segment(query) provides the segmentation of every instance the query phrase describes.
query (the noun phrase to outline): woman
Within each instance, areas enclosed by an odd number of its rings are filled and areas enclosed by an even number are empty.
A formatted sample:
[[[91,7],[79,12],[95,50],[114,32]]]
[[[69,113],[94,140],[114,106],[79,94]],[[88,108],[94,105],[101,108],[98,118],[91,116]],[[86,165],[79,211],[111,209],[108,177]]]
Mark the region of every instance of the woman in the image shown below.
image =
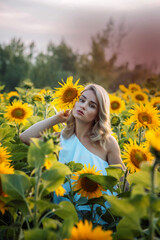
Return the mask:
[[[91,167],[95,164],[97,171],[101,170],[103,175],[106,175],[106,169],[108,165],[121,164],[123,170],[125,170],[125,166],[122,161],[120,155],[120,150],[117,142],[111,134],[110,127],[110,103],[108,95],[104,88],[99,85],[95,84],[88,84],[85,88],[81,94],[80,98],[75,104],[73,110],[68,110],[65,112],[62,111],[51,117],[45,120],[39,122],[35,124],[21,134],[20,138],[24,143],[29,144],[31,137],[40,137],[42,132],[46,129],[50,128],[56,124],[66,122],[67,124],[63,131],[62,131],[60,139],[62,148],[59,155],[59,161],[63,163],[67,163],[71,161],[88,165],[89,163]],[[82,206],[76,209],[81,210],[89,210],[88,206]],[[61,197],[55,197],[55,202],[58,203],[62,200],[65,200]],[[66,190],[68,191],[69,187],[66,184]],[[76,195],[76,201],[78,198]]]

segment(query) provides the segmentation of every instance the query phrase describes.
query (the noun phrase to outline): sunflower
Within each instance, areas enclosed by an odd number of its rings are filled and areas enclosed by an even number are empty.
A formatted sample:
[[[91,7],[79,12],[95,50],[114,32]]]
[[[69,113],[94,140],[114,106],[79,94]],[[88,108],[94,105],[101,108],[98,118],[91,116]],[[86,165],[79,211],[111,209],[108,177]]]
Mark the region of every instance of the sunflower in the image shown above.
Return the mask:
[[[44,89],[41,89],[39,93],[37,94],[43,94],[43,95],[47,94],[51,94],[51,90],[47,89],[48,90]]]
[[[128,88],[132,93],[139,90],[140,92],[141,88],[138,84],[134,83],[130,83],[128,87]]]
[[[64,111],[68,109],[72,109],[73,108],[75,103],[78,99],[80,95],[81,91],[85,88],[81,85],[78,85],[79,80],[78,79],[74,85],[73,82],[73,77],[68,77],[66,83],[62,80],[63,84],[62,83],[58,83],[63,87],[57,88],[55,88],[56,90],[53,96],[55,99],[54,98],[53,102],[57,108],[57,110],[64,110]]]
[[[10,122],[14,121],[17,124],[25,124],[27,120],[30,116],[32,116],[33,111],[32,110],[28,105],[27,103],[23,103],[19,101],[15,101],[17,102],[13,102],[13,105],[7,106],[7,108],[6,112],[4,116],[5,118],[9,119]]]
[[[146,93],[149,93],[149,90],[146,88],[142,88],[142,91]]]
[[[152,101],[150,102],[152,106],[158,109],[160,109],[160,97],[154,97],[150,100]]]
[[[160,128],[155,130],[150,130],[146,132],[145,137],[146,135],[146,139],[149,143],[151,147],[152,145],[153,150],[154,148],[155,150],[160,152]]]
[[[125,92],[122,96],[123,99],[128,102],[131,100],[131,94],[132,96],[131,90],[130,92],[129,90]]]
[[[92,222],[88,222],[88,220],[85,220],[84,222],[80,220],[77,224],[77,226],[72,228],[71,235],[69,239],[63,239],[66,240],[99,240],[112,240],[112,231],[110,230],[106,230],[108,231],[103,230],[101,226],[98,226],[93,229]]]
[[[159,91],[155,93],[155,97],[160,97],[160,91]]]
[[[42,102],[44,101],[44,97],[40,94],[36,93],[38,94],[34,94],[32,98],[34,102],[35,101]]]
[[[139,102],[143,103],[146,103],[148,100],[148,95],[141,91],[137,90],[138,91],[133,92],[131,96],[132,96],[132,100],[137,103],[141,103]]]
[[[12,167],[9,163],[3,162],[4,163],[0,163],[0,175],[3,174],[13,174],[14,172],[14,170],[13,165]],[[2,188],[1,183],[1,178],[0,181],[0,195],[5,196],[3,197],[8,196],[3,192]]]
[[[137,105],[133,106],[131,110],[128,112],[132,114],[130,118],[129,118],[123,123],[126,125],[130,125],[133,123],[135,123],[134,128],[137,132],[139,128],[142,127],[150,129],[156,129],[160,124],[160,118],[158,114],[159,112],[148,103],[149,104],[143,105],[141,102],[140,105]]]
[[[0,174],[13,174],[14,173],[14,169],[13,166],[12,166],[8,163],[3,162],[3,163],[0,164]]]
[[[125,111],[125,103],[121,98],[114,95],[109,94],[111,95],[109,95],[110,99],[110,112],[113,113],[121,113],[124,109]]]
[[[12,156],[7,152],[7,148],[5,147],[0,146],[0,164],[4,162],[4,163],[8,163],[11,161],[8,159]]]
[[[120,124],[121,120],[119,116],[115,115],[114,114],[111,118],[111,122],[110,120],[111,124],[111,126],[118,126]]]
[[[150,162],[153,160],[153,156],[152,155],[149,151],[148,145],[144,143],[142,143],[139,145],[137,145],[136,141],[134,141],[131,139],[129,139],[129,143],[125,144],[124,145],[124,151],[122,153],[123,162],[126,163],[127,168],[129,169],[131,173],[135,172],[140,170],[140,164],[145,161]]]
[[[128,91],[128,87],[127,89],[124,85],[119,85],[119,89],[124,93]]]
[[[59,124],[53,126],[53,130],[56,132],[61,132],[61,128],[57,125]]]
[[[88,197],[88,199],[94,198],[98,198],[98,197],[102,196],[102,191],[105,191],[99,184],[91,180],[85,176],[85,177],[78,178],[83,174],[85,174],[87,173],[95,175],[103,175],[100,172],[102,171],[97,171],[96,173],[96,168],[93,164],[93,167],[91,168],[89,163],[88,169],[85,163],[84,165],[84,169],[80,170],[75,173],[74,172],[75,176],[72,176],[72,179],[76,181],[72,183],[73,185],[73,190],[76,191],[80,191],[76,194],[81,194],[82,197]]]
[[[13,96],[15,96],[19,97],[19,93],[16,91],[12,91],[7,94],[7,99],[9,99]]]
[[[61,186],[57,188],[55,192],[57,196],[64,196],[64,193],[67,191]]]

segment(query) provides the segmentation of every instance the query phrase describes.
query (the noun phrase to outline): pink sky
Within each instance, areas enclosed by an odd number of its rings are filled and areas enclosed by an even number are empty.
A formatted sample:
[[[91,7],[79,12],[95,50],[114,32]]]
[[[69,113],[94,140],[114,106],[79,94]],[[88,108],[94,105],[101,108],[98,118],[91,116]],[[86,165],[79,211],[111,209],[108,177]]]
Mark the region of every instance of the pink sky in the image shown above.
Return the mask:
[[[7,43],[14,37],[20,38],[27,44],[34,40],[38,51],[45,51],[49,40],[58,45],[62,39],[75,51],[82,53],[86,53],[90,50],[91,42],[91,37],[96,35],[97,32],[101,32],[105,27],[110,18],[112,18],[117,26],[123,22],[126,29],[130,32],[123,43],[121,48],[119,61],[130,61],[131,67],[135,62],[138,63],[151,61],[151,58],[159,61],[160,37],[158,32],[160,27],[160,16],[159,12],[160,8],[160,0],[87,0],[76,1],[70,0],[10,0],[0,1],[0,43]],[[116,40],[117,28],[114,39]],[[113,44],[112,48],[114,49],[115,45]]]

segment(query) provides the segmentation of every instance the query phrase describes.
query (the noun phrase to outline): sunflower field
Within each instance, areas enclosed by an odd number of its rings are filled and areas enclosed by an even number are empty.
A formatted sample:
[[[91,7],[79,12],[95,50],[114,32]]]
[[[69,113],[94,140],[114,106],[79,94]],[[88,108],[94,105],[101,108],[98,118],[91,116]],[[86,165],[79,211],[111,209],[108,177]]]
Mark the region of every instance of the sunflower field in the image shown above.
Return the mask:
[[[64,128],[65,124],[60,124],[42,133],[41,138],[34,138],[29,146],[21,142],[19,135],[29,127],[37,122],[55,115],[62,107],[65,111],[68,107],[72,108],[80,93],[83,88],[77,81],[73,85],[73,78],[69,77],[66,82],[60,83],[60,88],[54,90],[49,88],[41,89],[36,89],[30,81],[24,81],[22,87],[16,87],[14,91],[8,93],[4,91],[5,86],[0,86],[0,211],[0,240],[36,240],[64,239],[77,240],[87,239],[123,240],[130,240],[135,239],[145,240],[160,239],[160,114],[160,90],[146,88],[134,83],[129,84],[128,86],[120,85],[117,91],[109,94],[110,104],[112,134],[117,140],[120,147],[122,159],[127,169],[125,173],[119,166],[111,166],[106,169],[107,175],[103,175],[93,167],[72,162],[68,164],[63,164],[58,161],[58,157],[60,149],[59,132]],[[91,209],[84,221],[79,219],[79,215],[76,208],[85,205],[89,205]],[[54,204],[54,195],[64,196],[70,200]],[[64,182],[70,182],[70,192],[66,194],[63,186]],[[75,193],[80,196],[78,202],[74,201]],[[62,88],[61,95],[57,92]],[[61,97],[61,102],[56,100]]]

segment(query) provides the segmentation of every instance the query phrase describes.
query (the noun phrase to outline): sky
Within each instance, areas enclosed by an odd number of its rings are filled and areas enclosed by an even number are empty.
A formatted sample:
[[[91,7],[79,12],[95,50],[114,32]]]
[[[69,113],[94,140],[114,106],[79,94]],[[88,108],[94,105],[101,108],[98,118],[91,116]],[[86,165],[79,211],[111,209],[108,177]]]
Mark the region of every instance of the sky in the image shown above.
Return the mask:
[[[142,29],[151,30],[159,25],[160,21],[160,16],[159,12],[160,8],[160,0],[78,0],[10,0],[0,0],[0,43],[8,44],[13,37],[20,38],[27,44],[34,41],[38,51],[45,51],[47,45],[50,41],[57,45],[63,40],[75,51],[81,54],[89,52],[91,45],[91,37],[104,30],[108,21],[112,18],[117,25],[123,22],[128,29],[132,28],[136,28],[139,35],[143,32]],[[137,39],[137,35],[131,35],[133,39]],[[127,58],[127,55],[123,52],[123,59]],[[131,43],[130,38],[127,43]]]

